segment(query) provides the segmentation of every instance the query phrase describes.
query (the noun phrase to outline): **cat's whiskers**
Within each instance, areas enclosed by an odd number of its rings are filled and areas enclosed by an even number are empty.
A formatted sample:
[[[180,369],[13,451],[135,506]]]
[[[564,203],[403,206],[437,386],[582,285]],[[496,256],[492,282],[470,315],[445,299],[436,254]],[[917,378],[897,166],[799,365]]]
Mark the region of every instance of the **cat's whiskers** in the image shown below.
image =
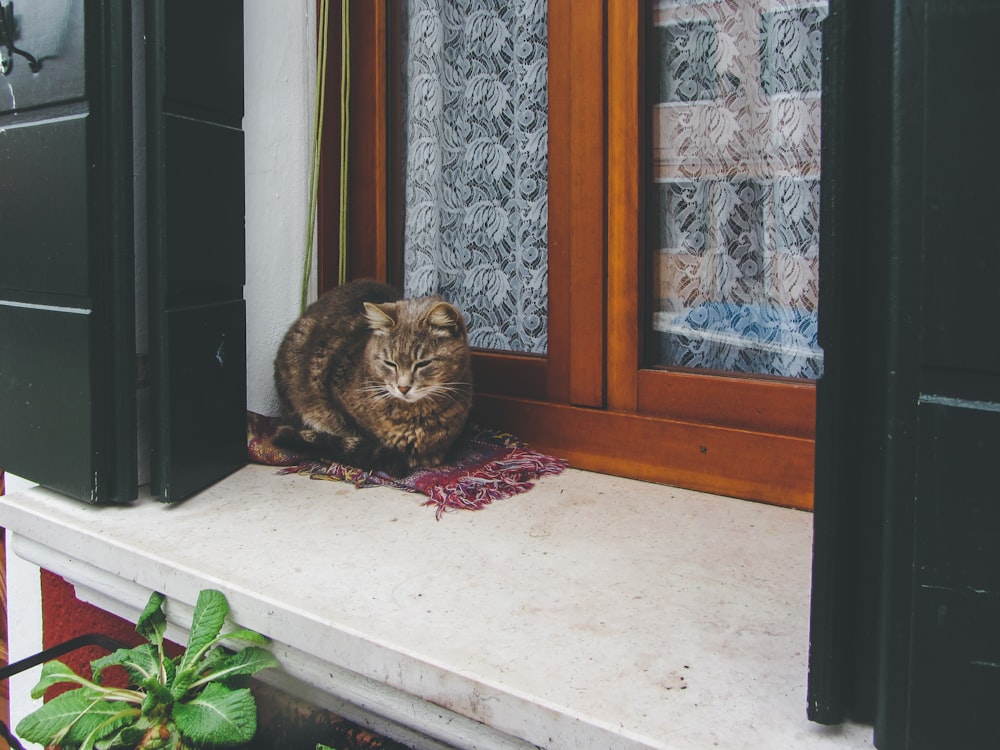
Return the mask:
[[[373,402],[380,402],[387,401],[394,397],[391,391],[387,385],[373,380],[369,385],[362,386],[359,390],[363,393],[371,395]]]
[[[441,397],[441,400],[448,400],[457,405],[462,405],[461,395],[463,386],[468,388],[470,383],[460,382],[447,382],[437,383],[430,387],[426,397],[431,398]]]

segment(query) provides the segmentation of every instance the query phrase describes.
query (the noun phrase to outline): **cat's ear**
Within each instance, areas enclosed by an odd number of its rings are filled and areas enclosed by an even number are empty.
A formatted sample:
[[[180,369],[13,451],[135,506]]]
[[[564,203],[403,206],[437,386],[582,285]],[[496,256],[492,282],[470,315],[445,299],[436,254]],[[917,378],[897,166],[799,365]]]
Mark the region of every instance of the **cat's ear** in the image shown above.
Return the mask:
[[[440,302],[431,309],[428,317],[428,321],[435,335],[458,337],[464,330],[464,321],[460,312],[448,302]]]
[[[378,305],[368,302],[364,302],[365,316],[371,330],[377,335],[387,336],[391,330],[395,327],[396,321],[392,314],[394,311],[394,306],[387,305]]]

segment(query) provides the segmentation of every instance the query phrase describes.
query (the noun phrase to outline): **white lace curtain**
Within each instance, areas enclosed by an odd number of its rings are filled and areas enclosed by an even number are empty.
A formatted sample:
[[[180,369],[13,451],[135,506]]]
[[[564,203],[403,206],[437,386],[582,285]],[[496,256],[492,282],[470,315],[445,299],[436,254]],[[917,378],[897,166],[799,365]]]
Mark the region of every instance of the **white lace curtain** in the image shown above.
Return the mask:
[[[545,0],[410,0],[406,3],[405,90],[406,196],[404,266],[406,295],[440,294],[461,308],[469,322],[470,340],[475,347],[544,354],[547,342],[547,17]]]
[[[659,231],[654,233],[653,351],[661,364],[806,377],[819,376],[823,357],[817,342],[821,23],[826,14],[826,0],[656,0],[652,13],[653,173],[650,209],[658,213]],[[405,209],[405,292],[409,295],[440,293],[466,313],[474,346],[499,350],[545,353],[547,340],[547,60],[546,0],[408,0],[406,6],[405,81],[406,204]]]
[[[817,343],[821,28],[828,9],[825,0],[658,0],[653,9],[654,84],[652,205],[659,215],[659,232],[655,232],[653,341],[660,364],[815,378],[822,372],[822,353]]]

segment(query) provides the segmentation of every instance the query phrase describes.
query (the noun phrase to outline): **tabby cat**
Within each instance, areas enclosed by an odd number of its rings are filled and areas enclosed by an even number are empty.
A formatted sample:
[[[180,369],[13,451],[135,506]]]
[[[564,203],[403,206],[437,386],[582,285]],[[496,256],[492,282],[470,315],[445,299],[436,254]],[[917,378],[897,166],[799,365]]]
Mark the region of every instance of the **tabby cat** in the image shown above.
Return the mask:
[[[472,401],[472,377],[465,322],[459,310],[437,296],[401,300],[394,290],[380,282],[362,281],[339,286],[313,303],[289,329],[280,345],[275,362],[275,380],[284,422],[275,441],[279,445],[368,470],[380,470],[394,476],[403,476],[417,467],[439,465],[465,425]]]

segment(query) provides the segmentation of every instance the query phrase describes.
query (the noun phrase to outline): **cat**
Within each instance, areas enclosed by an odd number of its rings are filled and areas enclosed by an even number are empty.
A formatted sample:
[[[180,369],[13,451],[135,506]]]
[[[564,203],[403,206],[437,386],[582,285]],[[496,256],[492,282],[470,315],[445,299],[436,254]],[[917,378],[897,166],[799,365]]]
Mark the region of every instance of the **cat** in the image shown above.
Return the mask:
[[[284,419],[274,443],[319,458],[334,460],[369,471],[382,471],[394,477],[405,476],[417,468],[439,466],[465,426],[472,405],[473,385],[465,319],[455,307],[437,296],[403,299],[389,286],[373,281],[356,281],[335,288],[310,305],[285,334],[275,360],[275,382]]]

